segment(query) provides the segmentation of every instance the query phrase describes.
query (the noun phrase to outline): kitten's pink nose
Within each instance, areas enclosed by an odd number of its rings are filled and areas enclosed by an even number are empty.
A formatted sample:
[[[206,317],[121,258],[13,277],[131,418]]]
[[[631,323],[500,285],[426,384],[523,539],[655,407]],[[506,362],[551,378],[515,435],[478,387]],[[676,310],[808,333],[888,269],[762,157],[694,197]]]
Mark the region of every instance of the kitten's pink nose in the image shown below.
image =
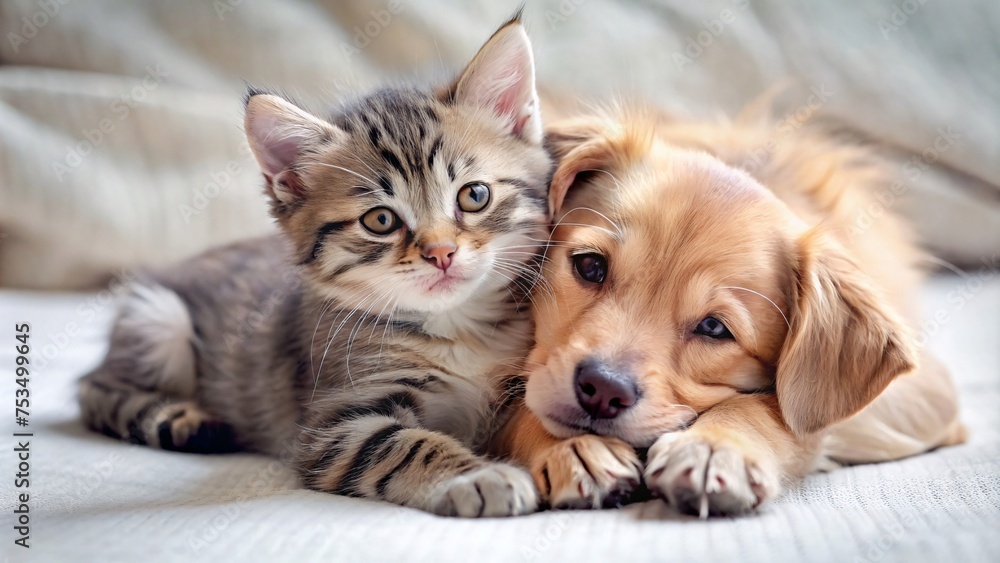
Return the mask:
[[[433,264],[438,268],[446,272],[451,265],[453,256],[457,249],[456,245],[452,243],[437,243],[422,247],[421,252],[422,257]]]

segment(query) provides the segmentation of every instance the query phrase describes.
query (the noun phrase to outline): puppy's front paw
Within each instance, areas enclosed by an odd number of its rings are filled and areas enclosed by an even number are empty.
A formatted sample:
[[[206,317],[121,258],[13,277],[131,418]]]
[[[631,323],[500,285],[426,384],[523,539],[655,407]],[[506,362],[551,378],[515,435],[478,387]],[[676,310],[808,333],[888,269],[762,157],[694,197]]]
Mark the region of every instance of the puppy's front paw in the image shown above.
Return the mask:
[[[619,439],[590,435],[582,435],[564,440],[549,448],[535,465],[532,472],[539,489],[553,508],[581,508],[621,507],[641,481],[641,464],[632,447]]]
[[[780,490],[780,475],[774,464],[770,464],[736,442],[700,434],[693,430],[663,435],[649,450],[645,473],[646,482],[650,490],[681,511],[706,518],[710,515],[735,515],[753,510],[763,502],[776,496]]]
[[[537,509],[539,498],[531,476],[526,470],[504,463],[490,463],[484,466],[452,478],[436,489],[430,504],[433,512],[440,515],[466,517],[496,517],[522,515],[533,512]]]

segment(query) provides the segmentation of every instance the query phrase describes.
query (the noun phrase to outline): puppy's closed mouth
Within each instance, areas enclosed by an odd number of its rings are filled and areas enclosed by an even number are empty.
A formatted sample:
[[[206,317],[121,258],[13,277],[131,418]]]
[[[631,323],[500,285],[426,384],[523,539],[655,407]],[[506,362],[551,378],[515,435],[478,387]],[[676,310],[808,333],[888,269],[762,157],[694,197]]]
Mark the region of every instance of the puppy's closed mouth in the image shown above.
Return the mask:
[[[658,426],[651,428],[636,429],[620,425],[618,420],[608,420],[594,419],[582,414],[573,412],[559,412],[557,413],[546,413],[540,416],[547,424],[553,434],[559,434],[565,437],[581,434],[590,434],[617,438],[636,448],[648,448],[659,435],[687,430],[698,418],[700,414],[695,414],[684,420],[675,422],[668,427]],[[566,430],[564,432],[553,432],[552,424]]]
[[[613,431],[614,421],[609,419],[605,420],[592,418],[582,411],[567,405],[559,405],[547,412],[538,413],[542,419],[576,433],[586,433],[600,435],[616,435]]]
[[[603,434],[594,427],[594,421],[588,421],[588,424],[582,424],[570,422],[560,417],[559,417],[550,414],[545,417],[553,422],[571,429],[593,434]],[[587,419],[581,418],[582,421]]]

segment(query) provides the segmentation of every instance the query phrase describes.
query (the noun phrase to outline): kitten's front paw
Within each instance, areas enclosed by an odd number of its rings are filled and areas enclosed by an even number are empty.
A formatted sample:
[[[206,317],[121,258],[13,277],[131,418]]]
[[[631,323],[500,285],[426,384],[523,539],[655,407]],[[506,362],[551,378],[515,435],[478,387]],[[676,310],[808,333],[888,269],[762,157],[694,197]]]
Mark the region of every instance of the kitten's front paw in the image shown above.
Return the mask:
[[[494,517],[524,515],[533,512],[538,508],[538,494],[531,477],[527,471],[518,467],[503,463],[490,463],[480,468],[473,470],[453,478],[443,484],[436,490],[431,502],[432,511],[438,515],[467,517]]]
[[[220,453],[231,453],[238,450],[232,427],[219,419],[208,414],[192,401],[184,401],[165,406],[157,415],[154,421],[160,447],[166,450],[207,454]]]
[[[763,502],[776,496],[780,490],[778,469],[747,449],[738,447],[737,442],[689,431],[662,435],[649,450],[644,477],[650,490],[681,511],[706,518],[710,515],[735,515],[753,510]]]
[[[542,460],[536,463],[532,473],[540,490],[546,495],[549,503],[554,508],[570,508],[595,509],[621,506],[641,482],[641,463],[632,447],[618,439],[592,435],[581,435],[561,441],[547,450]]]

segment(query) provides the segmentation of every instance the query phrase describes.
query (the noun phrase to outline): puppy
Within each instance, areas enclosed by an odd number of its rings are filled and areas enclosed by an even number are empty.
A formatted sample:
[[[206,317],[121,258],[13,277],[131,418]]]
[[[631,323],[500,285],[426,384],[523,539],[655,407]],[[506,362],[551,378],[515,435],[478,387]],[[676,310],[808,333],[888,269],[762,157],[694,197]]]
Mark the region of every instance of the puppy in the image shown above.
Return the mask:
[[[756,507],[808,472],[837,465],[896,459],[964,441],[967,432],[958,421],[955,392],[946,371],[915,346],[919,254],[901,222],[889,214],[861,229],[856,217],[890,181],[866,151],[800,128],[773,143],[774,129],[763,122],[692,126],[646,114],[573,118],[550,127],[547,142],[560,161],[551,183],[550,202],[555,222],[535,303],[536,344],[528,359],[524,404],[499,435],[496,450],[530,467],[539,488],[552,506],[588,508],[620,504],[643,478],[651,491],[683,511],[703,516],[744,513]],[[634,451],[649,448],[643,465]]]

